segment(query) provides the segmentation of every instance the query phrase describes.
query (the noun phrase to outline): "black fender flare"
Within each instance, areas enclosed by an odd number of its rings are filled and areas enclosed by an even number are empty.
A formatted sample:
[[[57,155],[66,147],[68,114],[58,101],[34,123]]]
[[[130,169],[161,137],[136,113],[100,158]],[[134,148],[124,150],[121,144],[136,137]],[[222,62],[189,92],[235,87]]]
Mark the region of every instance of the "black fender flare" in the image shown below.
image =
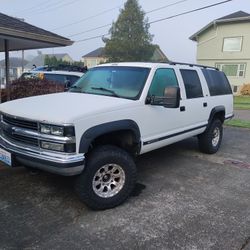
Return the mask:
[[[136,143],[141,144],[141,136],[140,132],[139,127],[135,121],[127,119],[123,120],[114,121],[106,123],[105,123],[92,127],[85,131],[80,140],[79,149],[79,153],[87,153],[87,152],[92,141],[96,138],[100,136],[108,133],[117,131],[122,130],[130,130],[134,133],[135,137]]]
[[[209,116],[207,128],[208,128],[213,120],[214,116],[218,113],[222,112],[224,113],[223,122],[225,118],[225,107],[223,106],[217,106],[213,108],[210,113],[210,116]]]

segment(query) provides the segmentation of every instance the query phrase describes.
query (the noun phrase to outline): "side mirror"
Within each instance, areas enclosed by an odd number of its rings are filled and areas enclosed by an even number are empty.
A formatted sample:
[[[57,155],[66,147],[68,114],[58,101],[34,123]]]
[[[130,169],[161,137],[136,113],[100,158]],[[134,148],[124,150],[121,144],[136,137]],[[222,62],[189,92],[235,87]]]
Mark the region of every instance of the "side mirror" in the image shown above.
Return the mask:
[[[165,102],[164,103],[164,107],[171,108],[178,108],[180,104],[180,89],[179,87],[175,87],[171,86],[173,87],[166,87],[164,91]]]
[[[159,106],[163,106],[167,108],[178,108],[180,104],[180,88],[178,87],[173,86],[169,87],[166,87],[164,90],[164,96],[151,96],[147,97],[146,102],[146,104],[149,104]]]

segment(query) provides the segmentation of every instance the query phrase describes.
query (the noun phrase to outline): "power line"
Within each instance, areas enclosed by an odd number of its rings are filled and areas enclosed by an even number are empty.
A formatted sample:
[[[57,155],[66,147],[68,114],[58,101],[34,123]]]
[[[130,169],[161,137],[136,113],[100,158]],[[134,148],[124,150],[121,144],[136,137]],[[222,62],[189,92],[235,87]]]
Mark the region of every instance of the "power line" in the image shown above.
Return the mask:
[[[29,9],[26,9],[25,13],[26,12],[27,12],[26,15],[30,15],[35,14],[38,12],[45,11],[49,8],[57,6],[59,4],[63,3],[64,1],[65,0],[61,0],[51,3],[51,1],[46,1],[42,4],[38,5],[38,4],[35,6]]]
[[[39,8],[38,7],[39,3],[37,3],[33,6],[22,10],[16,12],[15,14],[17,14],[21,12],[25,12]],[[42,4],[45,4],[51,1],[49,0],[45,1],[47,2],[40,1],[44,3]]]
[[[111,23],[109,24],[108,24],[91,29],[87,30],[86,30],[82,32],[76,33],[68,36],[66,37],[71,37],[75,36],[89,32],[97,30],[102,28],[107,27],[112,25],[112,23]]]
[[[108,24],[94,28],[87,30],[77,33],[70,35],[67,37],[71,37],[87,33],[93,31],[106,27],[110,26],[113,24],[111,23],[109,24]],[[174,3],[163,6],[152,10],[144,13],[147,14],[163,9],[164,9],[168,7],[176,5],[181,3],[184,2],[189,1],[187,0],[182,0],[180,1],[174,2]],[[65,27],[64,25],[63,27]]]
[[[37,14],[41,14],[53,11],[54,10],[58,10],[58,9],[63,7],[69,5],[73,4],[79,1],[82,1],[80,0],[76,0],[69,2],[55,7],[50,9],[44,10],[40,12],[35,13],[37,16]]]
[[[116,7],[106,10],[96,14],[97,15],[90,16],[86,18],[82,19],[78,21],[73,22],[69,24],[58,27],[52,30],[52,31],[60,29],[71,26],[75,24],[77,24],[88,20],[102,15],[114,10],[119,8],[122,6],[116,6]]]
[[[163,21],[168,19],[172,19],[172,18],[184,15],[198,11],[213,7],[219,5],[224,4],[233,0],[227,0],[217,3],[209,5],[199,8],[194,9],[190,11],[183,12],[175,15],[163,18],[150,22],[148,23],[151,24]]]
[[[184,2],[189,1],[187,0],[183,0],[170,4],[157,8],[147,12],[145,13],[148,14],[159,10],[164,9],[168,7],[170,7],[178,4]]]
[[[74,42],[76,43],[85,41],[92,40],[98,38],[103,37],[109,34],[110,33],[106,33],[106,34],[96,36],[84,39],[76,41]]]
[[[163,18],[150,22],[148,23],[151,24],[156,23],[166,20],[174,18],[180,16],[195,12],[210,8],[216,6],[224,4],[228,2],[234,1],[232,0],[226,0],[224,1],[223,1],[213,4],[205,6],[188,11],[184,12],[178,14]],[[103,37],[109,34],[102,34],[104,35],[100,35],[93,37],[91,37],[76,41],[77,42],[82,42],[95,39],[98,38]]]

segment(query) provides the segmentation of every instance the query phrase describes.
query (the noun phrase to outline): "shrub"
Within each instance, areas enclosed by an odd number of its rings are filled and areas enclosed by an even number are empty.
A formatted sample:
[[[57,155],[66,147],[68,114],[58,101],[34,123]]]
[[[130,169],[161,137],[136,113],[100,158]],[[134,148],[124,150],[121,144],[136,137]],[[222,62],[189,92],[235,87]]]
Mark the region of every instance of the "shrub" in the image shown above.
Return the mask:
[[[250,83],[248,84],[244,84],[241,89],[240,91],[241,95],[250,95]]]
[[[10,85],[10,100],[33,96],[59,92],[63,92],[65,89],[63,85],[56,82],[46,80],[34,79],[30,79],[28,80],[17,80],[13,81]],[[8,101],[7,100],[7,94],[6,89],[3,89],[1,94],[1,98],[2,102]]]

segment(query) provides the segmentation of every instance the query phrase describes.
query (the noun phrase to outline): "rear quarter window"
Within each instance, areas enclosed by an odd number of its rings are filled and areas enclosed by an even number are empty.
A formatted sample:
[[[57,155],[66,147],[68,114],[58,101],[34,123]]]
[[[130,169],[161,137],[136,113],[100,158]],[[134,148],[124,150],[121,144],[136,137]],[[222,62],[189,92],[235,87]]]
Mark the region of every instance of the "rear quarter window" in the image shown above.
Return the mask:
[[[202,70],[202,71],[207,82],[210,94],[210,96],[225,95],[232,94],[232,91],[228,80],[224,73],[220,71],[215,70],[203,69]]]

